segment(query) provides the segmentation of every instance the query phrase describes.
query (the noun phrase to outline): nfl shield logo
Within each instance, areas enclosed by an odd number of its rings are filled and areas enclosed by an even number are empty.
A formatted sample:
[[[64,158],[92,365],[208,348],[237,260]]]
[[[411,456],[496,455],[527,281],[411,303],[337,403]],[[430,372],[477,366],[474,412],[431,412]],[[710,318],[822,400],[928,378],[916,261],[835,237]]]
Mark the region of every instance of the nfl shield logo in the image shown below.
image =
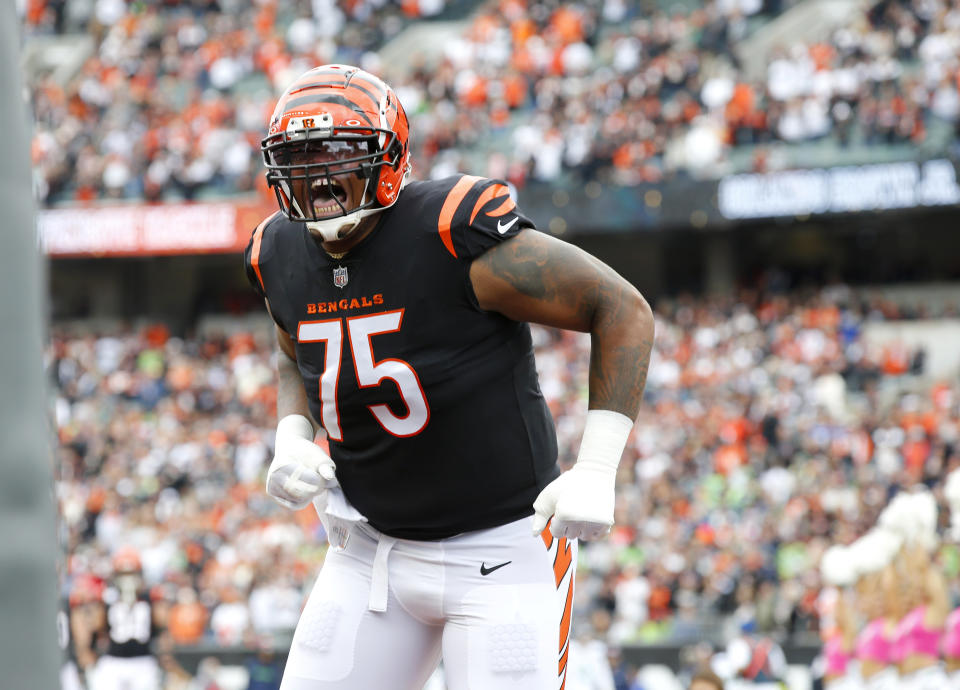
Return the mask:
[[[333,269],[333,281],[335,286],[339,288],[345,287],[348,282],[348,269],[345,267],[339,266]]]

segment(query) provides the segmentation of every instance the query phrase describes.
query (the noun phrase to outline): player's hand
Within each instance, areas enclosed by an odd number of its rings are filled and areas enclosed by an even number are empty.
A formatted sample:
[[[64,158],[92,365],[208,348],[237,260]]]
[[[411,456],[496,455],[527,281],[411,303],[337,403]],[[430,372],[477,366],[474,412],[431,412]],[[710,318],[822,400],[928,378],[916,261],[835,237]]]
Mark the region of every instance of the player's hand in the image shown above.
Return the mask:
[[[266,492],[282,505],[296,511],[309,504],[313,498],[332,486],[337,486],[334,461],[313,442],[314,433],[312,424],[302,415],[289,415],[280,420],[277,427],[274,457],[267,474]]]
[[[580,462],[545,487],[534,502],[533,534],[539,536],[552,516],[550,531],[553,536],[589,540],[601,537],[609,533],[614,521],[615,489],[616,468]]]

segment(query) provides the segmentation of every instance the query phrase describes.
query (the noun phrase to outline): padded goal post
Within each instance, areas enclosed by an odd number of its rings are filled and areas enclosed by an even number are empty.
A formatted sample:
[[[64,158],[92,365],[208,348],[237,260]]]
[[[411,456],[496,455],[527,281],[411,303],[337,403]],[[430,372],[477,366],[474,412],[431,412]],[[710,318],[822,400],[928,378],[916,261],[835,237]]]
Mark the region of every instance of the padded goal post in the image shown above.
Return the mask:
[[[0,160],[0,237],[2,241],[0,280],[0,459],[0,522],[4,536],[0,540],[0,686],[7,688],[58,688],[62,662],[56,639],[57,584],[55,566],[58,551],[52,481],[51,425],[45,407],[46,400],[43,355],[46,309],[46,289],[37,238],[29,156],[30,136],[20,74],[21,28],[15,2],[0,2],[0,123],[0,131],[4,132],[5,151]]]

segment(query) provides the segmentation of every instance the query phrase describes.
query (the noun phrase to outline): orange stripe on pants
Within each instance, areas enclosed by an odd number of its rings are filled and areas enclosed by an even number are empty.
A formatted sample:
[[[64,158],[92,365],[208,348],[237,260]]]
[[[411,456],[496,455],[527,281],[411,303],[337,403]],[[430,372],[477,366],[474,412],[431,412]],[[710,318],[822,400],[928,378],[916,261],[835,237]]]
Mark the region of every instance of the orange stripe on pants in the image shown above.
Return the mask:
[[[571,568],[573,558],[571,546],[566,538],[559,538],[557,545],[557,552],[554,559],[553,567],[556,585],[559,590],[565,576],[569,573],[569,580],[565,602],[559,628],[558,671],[558,676],[560,680],[560,690],[565,690],[566,670],[569,652],[569,643],[571,628],[573,595],[575,574]],[[540,535],[548,550],[553,546],[554,538],[550,530],[550,522]]]

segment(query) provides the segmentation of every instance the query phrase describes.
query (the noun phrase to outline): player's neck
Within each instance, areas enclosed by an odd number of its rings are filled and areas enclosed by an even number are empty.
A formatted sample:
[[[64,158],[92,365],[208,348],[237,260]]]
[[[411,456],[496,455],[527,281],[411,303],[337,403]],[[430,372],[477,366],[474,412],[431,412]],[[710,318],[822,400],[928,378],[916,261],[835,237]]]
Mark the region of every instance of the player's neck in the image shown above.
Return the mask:
[[[356,230],[345,239],[333,241],[322,241],[320,244],[324,251],[334,259],[338,259],[342,258],[352,249],[364,240],[373,230],[376,226],[380,218],[380,213],[367,217],[361,220]]]

